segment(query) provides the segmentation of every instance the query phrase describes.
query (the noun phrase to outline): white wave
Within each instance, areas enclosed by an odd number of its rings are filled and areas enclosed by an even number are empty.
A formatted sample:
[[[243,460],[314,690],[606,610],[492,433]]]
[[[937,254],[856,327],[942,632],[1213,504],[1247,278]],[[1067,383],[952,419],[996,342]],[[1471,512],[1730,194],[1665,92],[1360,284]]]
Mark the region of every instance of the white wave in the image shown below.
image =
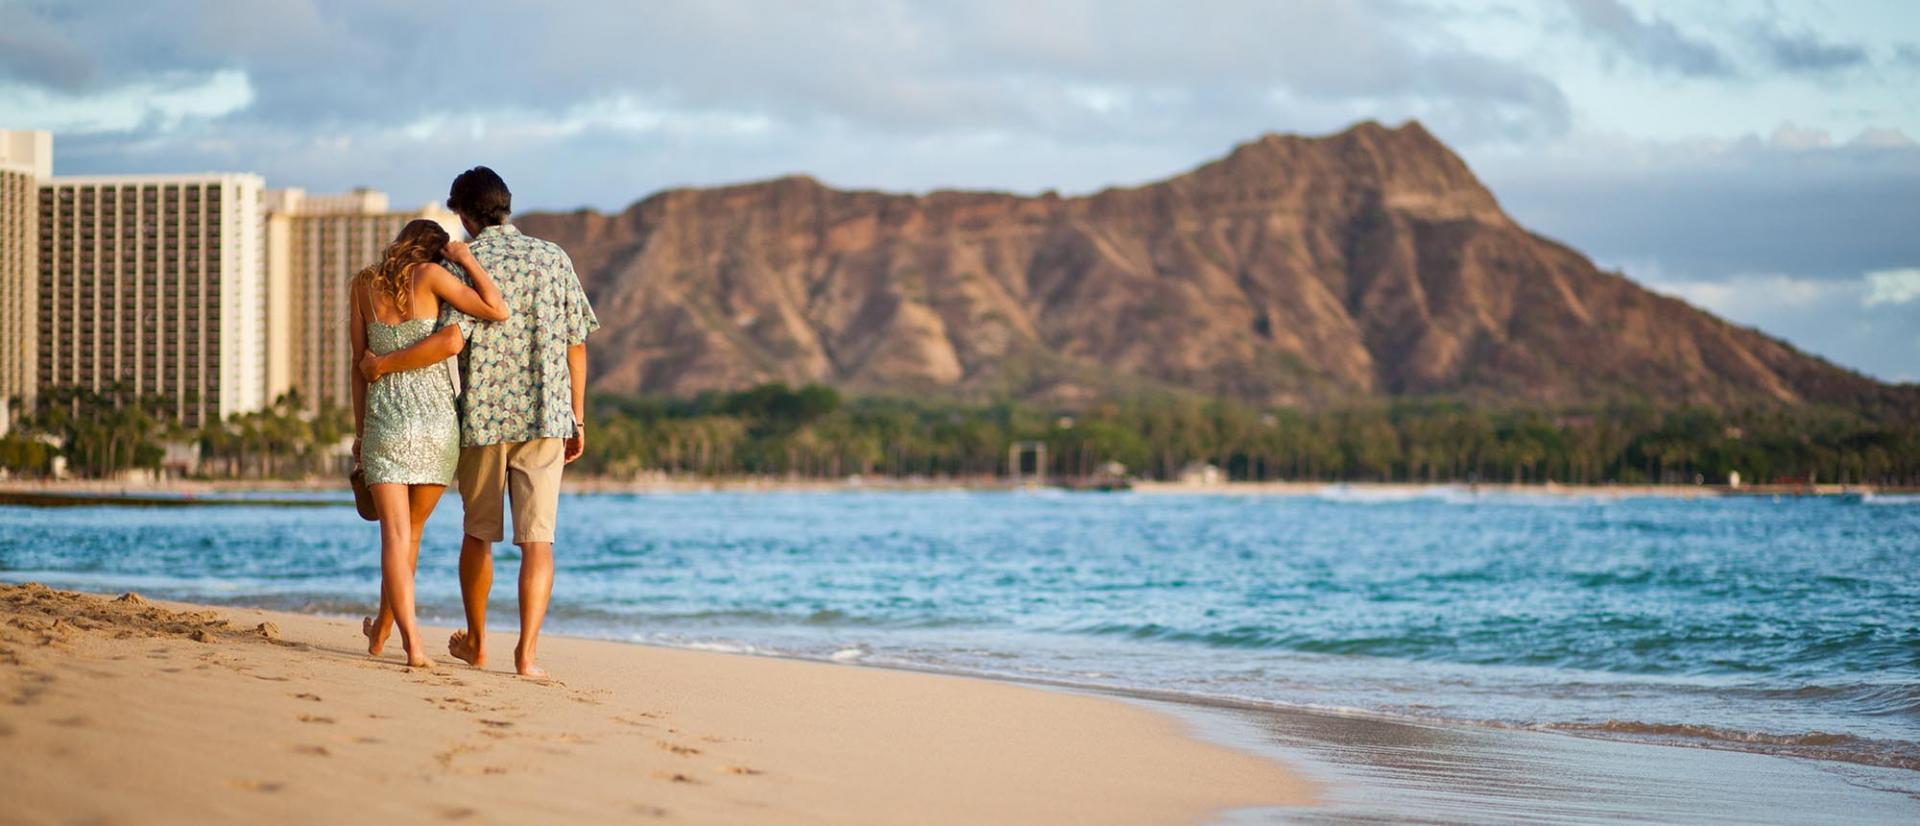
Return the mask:
[[[1868,492],[1860,494],[1860,502],[1866,505],[1889,506],[1903,506],[1920,505],[1920,494],[1886,494]]]
[[[1470,492],[1451,486],[1429,486],[1421,487],[1399,486],[1356,486],[1343,484],[1327,485],[1316,492],[1318,498],[1330,501],[1361,504],[1390,503],[1424,500],[1449,500],[1464,496],[1472,497]]]
[[[1389,504],[1413,502],[1432,502],[1457,505],[1483,505],[1549,507],[1588,506],[1616,502],[1620,497],[1605,493],[1571,492],[1563,488],[1544,486],[1536,488],[1497,486],[1481,489],[1464,485],[1366,485],[1332,484],[1315,491],[1315,497],[1325,501],[1354,504]]]
[[[766,653],[765,649],[750,645],[738,643],[703,641],[672,642],[673,646],[694,650],[739,654],[757,654]]]

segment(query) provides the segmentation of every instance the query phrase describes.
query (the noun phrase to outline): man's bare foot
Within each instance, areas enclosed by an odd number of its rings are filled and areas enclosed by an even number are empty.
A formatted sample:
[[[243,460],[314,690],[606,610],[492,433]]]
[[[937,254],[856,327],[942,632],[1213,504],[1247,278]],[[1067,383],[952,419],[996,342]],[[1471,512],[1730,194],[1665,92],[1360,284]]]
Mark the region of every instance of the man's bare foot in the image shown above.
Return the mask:
[[[532,656],[527,653],[524,647],[516,646],[515,655],[516,670],[520,676],[538,679],[550,679],[550,675],[544,670],[534,664]]]
[[[374,617],[364,617],[362,631],[369,641],[368,648],[369,655],[375,657],[380,656],[390,633],[390,626],[378,628],[374,626]]]
[[[485,654],[480,648],[477,640],[471,639],[466,631],[461,630],[453,632],[448,641],[448,651],[450,655],[465,662],[474,667],[485,667]]]

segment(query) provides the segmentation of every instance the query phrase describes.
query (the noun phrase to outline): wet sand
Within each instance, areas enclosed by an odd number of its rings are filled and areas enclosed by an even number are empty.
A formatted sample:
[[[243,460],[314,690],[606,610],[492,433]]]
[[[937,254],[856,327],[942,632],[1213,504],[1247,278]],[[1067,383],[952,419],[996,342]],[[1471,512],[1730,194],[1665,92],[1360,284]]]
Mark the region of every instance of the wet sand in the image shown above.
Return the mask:
[[[447,658],[435,669],[404,668],[394,641],[383,659],[368,659],[356,621],[281,613],[102,598],[29,586],[0,585],[0,821],[11,823],[403,822],[966,823],[1185,823],[1212,820],[1228,810],[1312,804],[1314,787],[1279,761],[1192,737],[1189,722],[1122,700],[986,680],[555,637],[543,641],[542,660],[562,681],[532,682],[507,671],[513,640],[490,634],[492,667],[478,671]]]
[[[1626,822],[1697,824],[1888,824],[1920,822],[1920,771],[1725,750],[1619,742],[1544,732],[1408,722],[1361,715],[1145,700],[1150,707],[1189,719],[1203,736],[1289,761],[1319,784],[1319,801],[1306,807],[1235,813],[1221,819],[1227,823],[1613,824]]]

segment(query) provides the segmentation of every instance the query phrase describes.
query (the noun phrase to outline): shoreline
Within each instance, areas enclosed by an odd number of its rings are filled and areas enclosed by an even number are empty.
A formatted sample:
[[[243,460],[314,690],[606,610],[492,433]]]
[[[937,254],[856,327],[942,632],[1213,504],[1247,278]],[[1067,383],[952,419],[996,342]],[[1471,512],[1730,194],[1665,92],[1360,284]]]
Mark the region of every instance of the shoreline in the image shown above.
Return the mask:
[[[564,681],[542,684],[514,677],[497,663],[483,672],[443,660],[432,670],[405,669],[392,646],[379,662],[345,644],[359,638],[352,621],[328,616],[160,601],[130,605],[64,591],[66,626],[18,622],[17,587],[0,584],[0,697],[12,697],[12,712],[0,712],[0,741],[20,755],[42,750],[48,757],[0,784],[29,820],[136,811],[144,822],[255,820],[297,806],[326,820],[367,815],[497,822],[548,819],[750,823],[1334,822],[1419,819],[1435,823],[1653,821],[1791,823],[1804,811],[1845,812],[1835,822],[1900,822],[1920,815],[1920,785],[1913,771],[1762,754],[1201,697],[1179,693],[748,652],[720,653],[623,640],[549,635],[541,657]],[[128,624],[70,609],[74,599],[131,613],[161,608],[159,621]],[[494,657],[512,647],[508,632],[491,632]],[[379,791],[377,804],[354,793],[360,783]]]
[[[1150,495],[1186,495],[1308,497],[1351,494],[1354,499],[1410,498],[1437,494],[1531,496],[1566,498],[1619,498],[1818,497],[1920,494],[1920,488],[1846,484],[1788,485],[1696,485],[1513,483],[1440,483],[1297,481],[1191,483],[1144,481],[1116,491]],[[573,494],[800,493],[918,492],[1000,492],[1048,490],[1080,493],[1064,486],[1016,486],[1004,480],[909,478],[792,479],[756,477],[615,479],[604,477],[570,477],[563,482],[563,492]],[[130,481],[89,479],[0,481],[0,497],[123,497],[144,496],[193,497],[240,493],[347,493],[346,481],[314,476],[296,480],[196,480]],[[270,500],[261,504],[286,504]]]
[[[1907,756],[1885,753],[1844,753],[1825,748],[1795,749],[1801,737],[1819,739],[1842,736],[1821,732],[1787,733],[1714,728],[1673,723],[1637,723],[1615,719],[1602,724],[1567,721],[1530,724],[1509,720],[1427,715],[1362,707],[1307,704],[1228,693],[1211,693],[1135,683],[1075,679],[1011,671],[900,661],[875,661],[862,656],[806,653],[737,640],[682,642],[651,640],[628,634],[581,631],[549,615],[545,639],[553,638],[651,649],[905,673],[988,682],[1233,714],[1322,715],[1383,725],[1407,725],[1570,738],[1608,743],[1716,751],[1912,772],[1920,795],[1920,752]],[[245,611],[303,617],[352,625],[363,615],[326,608],[266,608],[244,601],[198,603],[156,599],[159,603],[202,611]],[[421,614],[422,625],[451,630],[460,619],[443,614]],[[87,590],[88,585],[67,585],[53,590],[92,596],[106,596],[108,592]],[[0,589],[34,583],[5,577],[0,571]],[[448,664],[445,657],[435,657],[440,667]]]
[[[563,680],[543,683],[514,677],[497,662],[512,650],[508,634],[490,632],[492,667],[480,671],[443,657],[434,669],[406,669],[397,659],[397,639],[380,661],[352,648],[359,629],[349,621],[303,614],[102,597],[30,586],[0,585],[0,731],[19,768],[0,775],[0,792],[26,821],[133,817],[146,821],[257,820],[296,810],[325,821],[352,817],[615,820],[750,823],[1199,822],[1231,812],[1313,804],[1315,787],[1282,762],[1200,739],[1179,718],[1114,698],[957,676],[684,650],[563,636],[542,639],[542,662]],[[447,628],[428,628],[428,640],[444,640]]]

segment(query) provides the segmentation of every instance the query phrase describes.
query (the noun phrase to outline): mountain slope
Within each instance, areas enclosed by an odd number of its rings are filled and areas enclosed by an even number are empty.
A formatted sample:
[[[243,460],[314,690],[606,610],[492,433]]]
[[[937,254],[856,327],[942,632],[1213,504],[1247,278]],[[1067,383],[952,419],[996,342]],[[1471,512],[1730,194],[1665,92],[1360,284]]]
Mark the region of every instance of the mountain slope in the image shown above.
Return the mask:
[[[1147,387],[1179,387],[1266,403],[1324,403],[1365,397],[1438,395],[1545,404],[1572,404],[1619,398],[1714,405],[1856,400],[1879,395],[1886,387],[1603,271],[1577,252],[1519,227],[1457,156],[1415,122],[1393,130],[1370,122],[1324,138],[1267,135],[1169,181],[1072,198],[947,191],[918,195],[836,190],[802,176],[732,187],[663,191],[616,215],[583,212],[521,216],[519,226],[569,249],[605,328],[591,343],[597,390],[685,395],[773,381],[830,383],[857,391],[1005,394],[1071,401]]]

